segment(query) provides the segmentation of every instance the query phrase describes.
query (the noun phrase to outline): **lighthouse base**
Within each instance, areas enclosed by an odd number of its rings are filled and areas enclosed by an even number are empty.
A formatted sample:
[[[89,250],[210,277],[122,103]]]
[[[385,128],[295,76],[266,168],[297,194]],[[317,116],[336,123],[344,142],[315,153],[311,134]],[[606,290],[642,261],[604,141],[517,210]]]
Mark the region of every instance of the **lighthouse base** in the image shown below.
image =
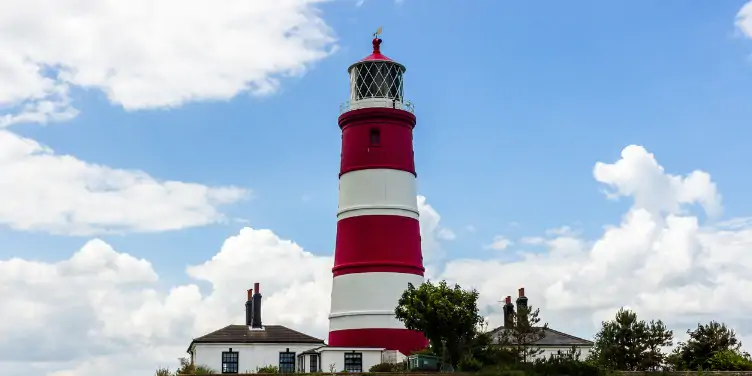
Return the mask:
[[[421,332],[404,329],[372,328],[366,328],[364,329],[350,329],[333,331],[329,333],[328,345],[334,347],[360,347],[385,348],[388,350],[397,350],[405,355],[409,355],[416,351],[421,350],[428,346],[428,341]]]

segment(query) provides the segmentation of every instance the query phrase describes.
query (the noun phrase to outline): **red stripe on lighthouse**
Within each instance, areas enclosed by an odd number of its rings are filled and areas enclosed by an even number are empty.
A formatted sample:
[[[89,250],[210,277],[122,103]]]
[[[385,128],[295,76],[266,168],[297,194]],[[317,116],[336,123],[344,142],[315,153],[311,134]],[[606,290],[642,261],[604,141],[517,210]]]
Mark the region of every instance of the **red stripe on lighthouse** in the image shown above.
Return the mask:
[[[406,355],[410,355],[414,351],[422,349],[428,346],[428,341],[421,332],[404,329],[372,328],[366,328],[362,329],[354,329],[334,331],[329,332],[328,345],[334,347],[381,347],[393,350],[397,350]]]
[[[386,168],[406,171],[416,175],[415,168],[412,141],[412,133],[416,119],[414,115],[408,112],[386,108],[364,108],[342,114],[339,119],[339,125],[342,130],[342,151],[340,176],[351,171],[375,168]],[[373,132],[378,133],[378,141],[372,136]]]
[[[335,257],[333,271],[334,276],[353,273],[380,272],[387,272],[406,273],[420,275],[424,274],[422,263],[420,230],[418,220],[409,217],[382,215],[365,215],[343,219],[337,222],[337,233]]]

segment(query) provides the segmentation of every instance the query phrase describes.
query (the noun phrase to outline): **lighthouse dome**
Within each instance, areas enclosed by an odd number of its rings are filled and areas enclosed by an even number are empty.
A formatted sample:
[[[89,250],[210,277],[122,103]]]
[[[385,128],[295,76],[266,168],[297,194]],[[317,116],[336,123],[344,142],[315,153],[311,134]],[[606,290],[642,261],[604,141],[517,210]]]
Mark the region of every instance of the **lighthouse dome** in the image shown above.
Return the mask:
[[[403,76],[406,70],[404,66],[381,53],[381,46],[382,40],[377,36],[372,40],[373,50],[372,54],[353,64],[347,69],[350,76],[350,100],[342,106],[341,113],[356,109],[372,107],[386,107],[413,112],[412,105],[404,100]]]

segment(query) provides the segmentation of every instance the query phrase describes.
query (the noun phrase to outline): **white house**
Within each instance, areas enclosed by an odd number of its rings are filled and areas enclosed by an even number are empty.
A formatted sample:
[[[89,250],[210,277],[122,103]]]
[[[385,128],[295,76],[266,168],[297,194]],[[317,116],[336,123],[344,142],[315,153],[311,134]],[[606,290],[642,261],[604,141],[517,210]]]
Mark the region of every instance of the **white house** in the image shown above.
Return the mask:
[[[586,358],[590,353],[594,344],[592,341],[587,340],[549,328],[545,328],[543,337],[539,340],[529,344],[529,347],[537,348],[543,351],[534,358],[547,358],[552,355],[565,354],[575,348],[580,354],[581,359]],[[507,296],[505,302],[503,309],[504,313],[504,325],[492,330],[490,333],[492,337],[493,343],[498,344],[501,336],[506,329],[513,327],[515,318],[515,308],[511,301],[511,296]],[[518,292],[519,296],[516,301],[518,308],[527,308],[528,299],[525,295],[524,288],[520,288]]]
[[[549,328],[544,329],[544,337],[528,345],[530,347],[542,350],[541,353],[536,355],[535,358],[547,358],[552,355],[565,354],[570,351],[573,347],[580,352],[581,359],[585,359],[590,353],[593,346],[593,342]],[[490,332],[494,343],[498,344],[499,338],[499,334],[506,329],[502,326],[495,329]],[[527,359],[531,361],[536,359]]]
[[[254,289],[248,291],[248,299],[246,303],[246,325],[230,325],[200,337],[193,339],[188,349],[192,364],[206,366],[218,372],[231,374],[236,373],[255,372],[259,368],[267,366],[277,366],[280,373],[303,373],[335,371],[366,372],[374,365],[391,360],[395,355],[382,348],[354,348],[328,347],[322,340],[280,325],[261,325],[261,295],[259,291],[259,283],[254,283]]]

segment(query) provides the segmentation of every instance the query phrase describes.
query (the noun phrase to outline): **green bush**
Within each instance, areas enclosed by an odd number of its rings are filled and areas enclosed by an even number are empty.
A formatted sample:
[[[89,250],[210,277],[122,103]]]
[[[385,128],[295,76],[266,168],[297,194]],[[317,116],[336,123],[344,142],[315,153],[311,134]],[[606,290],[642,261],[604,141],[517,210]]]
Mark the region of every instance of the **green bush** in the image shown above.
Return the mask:
[[[158,368],[155,373],[155,376],[172,376],[172,374],[169,369],[170,368]]]
[[[716,353],[708,360],[709,366],[708,370],[719,371],[748,371],[752,370],[752,362],[741,354],[732,350],[724,350]]]
[[[279,373],[279,369],[277,366],[271,365],[267,365],[262,367],[257,367],[256,372],[256,373],[273,374]]]
[[[405,363],[380,363],[370,367],[369,372],[401,372],[405,371]]]
[[[458,371],[463,372],[475,372],[479,371],[483,368],[483,364],[477,359],[471,356],[464,356],[458,363]]]

